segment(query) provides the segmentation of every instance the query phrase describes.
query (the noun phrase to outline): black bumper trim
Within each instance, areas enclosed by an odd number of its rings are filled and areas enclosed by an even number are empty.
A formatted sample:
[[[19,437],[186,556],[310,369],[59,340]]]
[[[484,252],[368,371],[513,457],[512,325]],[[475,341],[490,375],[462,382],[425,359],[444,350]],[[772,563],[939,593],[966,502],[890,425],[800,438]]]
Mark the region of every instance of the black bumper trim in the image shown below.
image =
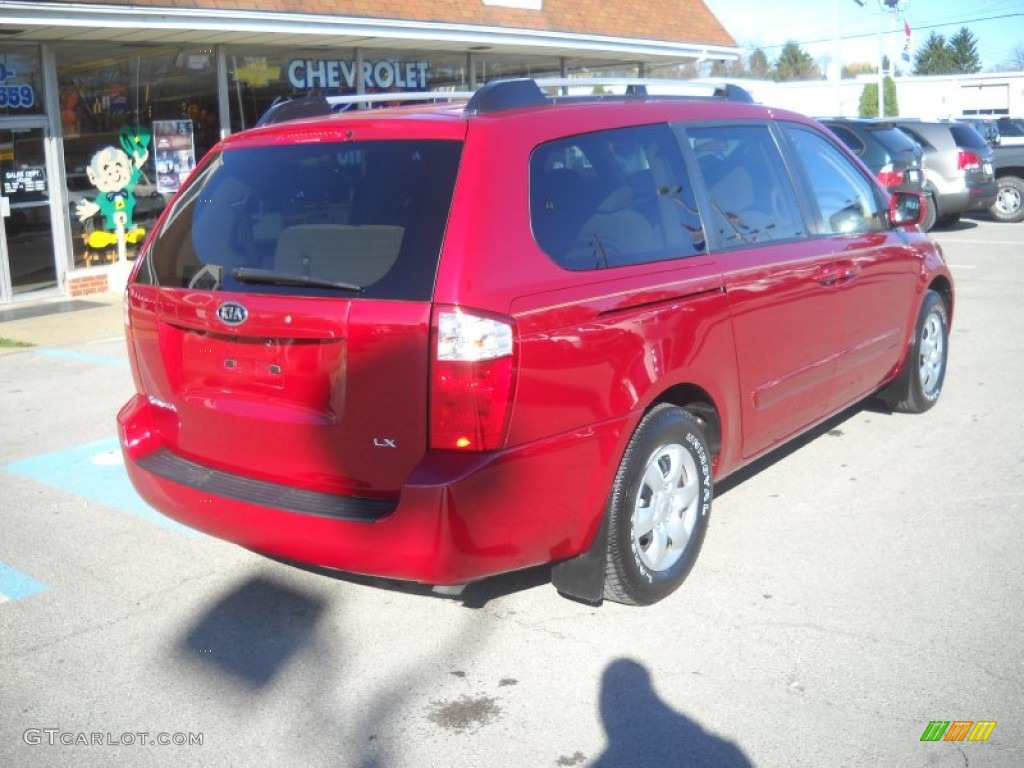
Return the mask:
[[[176,455],[167,449],[160,449],[136,462],[142,469],[163,478],[210,494],[256,505],[309,515],[356,522],[372,522],[388,515],[397,507],[397,501],[360,498],[306,490],[248,478],[209,468]]]

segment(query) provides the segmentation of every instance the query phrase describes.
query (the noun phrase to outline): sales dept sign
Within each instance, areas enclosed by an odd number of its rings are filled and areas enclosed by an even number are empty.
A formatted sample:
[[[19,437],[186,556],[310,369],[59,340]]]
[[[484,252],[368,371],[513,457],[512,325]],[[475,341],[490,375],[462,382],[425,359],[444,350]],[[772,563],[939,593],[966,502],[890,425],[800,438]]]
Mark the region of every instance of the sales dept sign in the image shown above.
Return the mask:
[[[290,62],[287,68],[288,79],[295,89],[304,90],[319,88],[356,88],[357,62],[349,60],[295,59]],[[361,64],[364,87],[368,89],[426,90],[429,61],[405,61],[388,60],[364,61]]]

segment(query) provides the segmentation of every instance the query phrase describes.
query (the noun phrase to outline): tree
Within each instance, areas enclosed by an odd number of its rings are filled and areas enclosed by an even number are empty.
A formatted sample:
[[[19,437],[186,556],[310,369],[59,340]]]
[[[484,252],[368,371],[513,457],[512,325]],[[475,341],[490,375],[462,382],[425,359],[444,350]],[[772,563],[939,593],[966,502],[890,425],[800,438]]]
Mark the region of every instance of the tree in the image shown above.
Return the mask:
[[[1018,43],[1012,51],[1009,57],[1000,67],[1007,71],[1024,71],[1024,43]]]
[[[742,56],[734,60],[728,61],[717,60],[713,62],[710,73],[712,77],[727,77],[738,78],[742,77],[746,74],[746,70]]]
[[[932,32],[914,58],[914,74],[921,75],[946,74],[954,71],[949,49],[944,36],[935,32]]]
[[[698,78],[700,74],[697,64],[693,61],[687,61],[678,66],[678,76],[684,79],[691,79]]]
[[[952,72],[963,74],[968,74],[980,72],[982,67],[978,52],[976,39],[969,29],[965,25],[947,42],[951,61],[953,68]]]
[[[915,74],[921,75],[944,74],[969,74],[981,71],[981,61],[977,49],[977,42],[972,32],[966,27],[961,27],[959,31],[947,41],[942,35],[934,32],[929,36],[921,50],[915,56]]]
[[[894,117],[899,116],[899,108],[895,81],[890,77],[886,76],[883,80],[883,88],[885,116],[890,117]]]
[[[770,69],[770,65],[766,55],[762,49],[758,48],[751,53],[748,59],[748,70],[751,77],[764,79],[768,76]]]
[[[857,62],[843,66],[842,73],[843,79],[855,78],[862,74],[868,74],[877,72],[877,65],[869,62]]]
[[[868,83],[863,88],[859,104],[859,117],[872,118],[878,117],[878,88],[877,83]],[[886,117],[894,117],[899,115],[896,87],[895,83],[891,77],[885,76],[883,80],[884,112]]]
[[[769,74],[772,79],[778,81],[785,81],[815,79],[822,77],[820,71],[811,56],[800,48],[796,42],[792,41],[786,43],[777,61]]]

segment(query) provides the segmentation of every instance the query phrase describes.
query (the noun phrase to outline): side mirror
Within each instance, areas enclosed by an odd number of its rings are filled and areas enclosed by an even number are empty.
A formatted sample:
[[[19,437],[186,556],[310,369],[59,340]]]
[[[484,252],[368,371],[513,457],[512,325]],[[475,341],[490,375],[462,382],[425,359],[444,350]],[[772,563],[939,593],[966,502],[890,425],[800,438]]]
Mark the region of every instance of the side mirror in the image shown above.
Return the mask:
[[[924,218],[926,204],[922,196],[915,193],[905,192],[894,192],[890,198],[889,219],[893,226],[905,226],[919,224]]]

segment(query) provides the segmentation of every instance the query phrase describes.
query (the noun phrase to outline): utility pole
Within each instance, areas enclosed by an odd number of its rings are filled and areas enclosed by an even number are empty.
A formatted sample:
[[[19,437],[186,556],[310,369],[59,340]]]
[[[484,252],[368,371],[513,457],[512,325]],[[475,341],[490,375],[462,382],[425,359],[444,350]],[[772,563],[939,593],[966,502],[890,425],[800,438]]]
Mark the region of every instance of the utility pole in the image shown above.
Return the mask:
[[[878,33],[878,76],[877,80],[878,98],[878,118],[884,117],[885,102],[884,95],[884,80],[886,72],[883,64],[886,57],[883,32],[886,13],[890,13],[895,20],[905,13],[909,0],[877,0],[881,14],[879,18]],[[854,0],[861,7],[866,6],[866,0]],[[893,58],[889,56],[890,70],[893,70]],[[838,3],[837,5],[837,17],[838,15]]]

